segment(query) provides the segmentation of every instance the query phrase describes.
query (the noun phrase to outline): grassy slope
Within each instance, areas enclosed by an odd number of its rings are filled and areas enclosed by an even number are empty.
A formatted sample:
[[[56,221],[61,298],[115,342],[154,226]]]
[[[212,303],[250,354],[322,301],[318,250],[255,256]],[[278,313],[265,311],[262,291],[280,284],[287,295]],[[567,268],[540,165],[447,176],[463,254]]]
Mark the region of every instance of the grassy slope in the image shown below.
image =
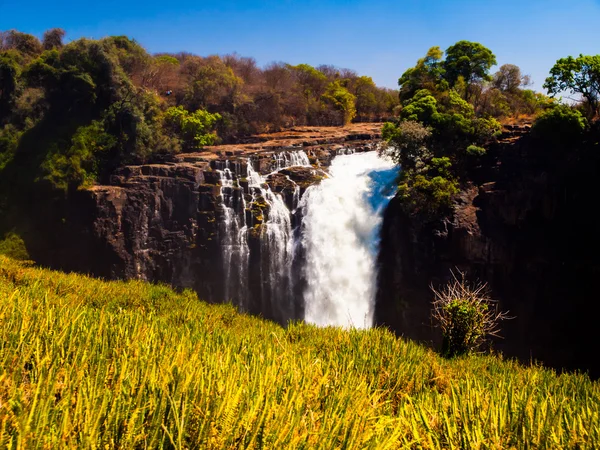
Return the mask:
[[[190,292],[179,294],[165,287],[138,282],[109,282],[28,267],[0,255],[0,448],[159,448],[508,448],[600,448],[600,386],[583,375],[560,375],[536,367],[528,368],[493,357],[478,356],[447,361],[417,344],[399,340],[385,330],[349,331],[316,328],[298,324],[285,329],[266,321],[238,314],[231,306],[203,304]]]

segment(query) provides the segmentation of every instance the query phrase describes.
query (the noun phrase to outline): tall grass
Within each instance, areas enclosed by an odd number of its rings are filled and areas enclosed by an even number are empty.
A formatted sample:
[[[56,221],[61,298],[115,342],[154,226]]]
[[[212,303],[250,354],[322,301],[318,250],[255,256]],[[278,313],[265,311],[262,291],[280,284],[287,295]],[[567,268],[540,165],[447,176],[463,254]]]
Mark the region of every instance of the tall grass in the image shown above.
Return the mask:
[[[475,356],[446,360],[419,345],[398,339],[385,330],[351,331],[294,324],[285,329],[267,321],[239,314],[230,306],[204,304],[191,292],[176,293],[166,287],[137,282],[109,282],[33,268],[0,256],[0,448],[199,448],[330,449],[341,448],[414,449],[600,448],[600,385],[581,374],[559,375],[539,367],[527,367],[492,356]]]

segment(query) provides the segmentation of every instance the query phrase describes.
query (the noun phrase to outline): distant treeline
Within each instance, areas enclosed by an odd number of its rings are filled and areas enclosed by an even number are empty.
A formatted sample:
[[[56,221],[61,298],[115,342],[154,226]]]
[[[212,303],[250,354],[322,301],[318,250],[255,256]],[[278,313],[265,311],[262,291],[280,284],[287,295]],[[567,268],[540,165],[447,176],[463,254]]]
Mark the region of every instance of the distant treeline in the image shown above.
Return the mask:
[[[351,121],[374,121],[388,119],[399,104],[398,91],[377,87],[369,76],[360,76],[352,70],[329,66],[291,65],[277,62],[260,69],[254,59],[235,55],[201,57],[187,53],[151,55],[135,41],[121,35],[95,40],[82,38],[64,45],[64,29],[52,29],[44,33],[43,39],[14,30],[0,32],[0,172],[5,180],[10,175],[29,185],[33,182],[46,182],[61,190],[89,185],[106,178],[117,165],[148,161],[163,154],[188,151],[219,142],[231,142],[255,133],[276,131],[287,127],[306,125],[342,125]]]

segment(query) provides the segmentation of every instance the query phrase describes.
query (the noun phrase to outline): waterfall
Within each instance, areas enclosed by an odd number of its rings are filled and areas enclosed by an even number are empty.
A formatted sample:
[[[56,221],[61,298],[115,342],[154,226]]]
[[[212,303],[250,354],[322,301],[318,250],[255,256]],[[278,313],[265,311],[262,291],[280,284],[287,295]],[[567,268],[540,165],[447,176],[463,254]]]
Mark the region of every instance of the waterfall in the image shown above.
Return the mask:
[[[284,317],[290,309],[291,295],[292,291],[291,278],[292,252],[293,245],[292,238],[291,215],[281,196],[273,192],[260,174],[254,170],[250,161],[248,167],[249,188],[252,195],[253,202],[262,199],[267,205],[265,213],[267,217],[263,224],[260,235],[261,243],[261,253],[263,257],[261,263],[261,272],[262,284],[269,294],[267,303],[263,292],[263,304],[270,303],[270,307],[278,309],[278,316]],[[278,160],[278,170],[289,166],[281,167]],[[292,164],[297,161],[288,161]]]
[[[230,160],[216,161],[217,171],[220,176],[221,185],[220,192],[220,202],[223,208],[223,216],[219,229],[221,240],[224,276],[224,292],[225,300],[229,300],[235,295],[242,306],[245,302],[247,273],[249,249],[245,235],[247,228],[245,211],[246,204],[243,192],[239,195],[241,202],[241,208],[236,208],[236,198],[234,186],[234,178],[239,190],[238,176],[240,168],[239,163],[234,163],[234,169],[232,173]]]
[[[308,157],[303,150],[298,150],[300,151],[282,152],[273,155],[276,162],[276,171],[278,171],[288,167],[295,166],[306,166],[310,165]]]
[[[244,309],[249,309],[249,288],[248,284],[250,257],[249,234],[257,226],[260,243],[260,299],[254,299],[254,303],[260,302],[261,310],[269,309],[269,315],[283,320],[292,316],[293,306],[292,268],[294,248],[291,214],[281,195],[274,193],[266,182],[268,176],[263,176],[253,168],[253,161],[250,157],[247,161],[246,179],[248,184],[247,193],[238,186],[241,176],[239,163],[234,163],[235,167],[232,172],[230,161],[216,161],[215,165],[220,177],[220,202],[223,213],[219,228],[223,265],[225,301],[233,301]],[[274,173],[293,166],[310,166],[308,155],[302,150],[287,152],[273,154]],[[293,210],[298,206],[300,199],[300,188],[287,176],[285,177],[295,185],[293,196]],[[261,210],[262,222],[253,223],[254,216],[249,212],[253,206]]]
[[[304,293],[305,309],[305,321],[319,325],[350,326],[360,328],[372,327],[376,275],[376,263],[383,212],[394,191],[397,169],[390,161],[380,158],[375,151],[361,154],[336,156],[330,168],[330,177],[322,181],[320,185],[310,187],[300,201],[303,212],[302,231],[302,244],[305,249],[305,276],[307,285]]]
[[[254,167],[255,160],[247,159],[245,177],[239,162],[219,161],[214,165],[221,179],[220,200],[222,212],[219,230],[222,250],[225,301],[232,300],[244,310],[252,310],[284,323],[290,319],[301,319],[320,325],[370,327],[372,323],[379,231],[385,206],[393,194],[397,169],[390,161],[380,158],[375,151],[357,154],[346,150],[338,151],[330,167],[330,176],[317,185],[309,187],[302,197],[300,188],[289,175],[284,176],[293,187],[290,209],[279,193],[273,192],[266,181],[270,175],[292,166],[311,166],[304,150],[274,153],[271,174],[263,176]],[[247,187],[244,192],[240,180],[246,177]],[[299,226],[293,230],[293,213]]]

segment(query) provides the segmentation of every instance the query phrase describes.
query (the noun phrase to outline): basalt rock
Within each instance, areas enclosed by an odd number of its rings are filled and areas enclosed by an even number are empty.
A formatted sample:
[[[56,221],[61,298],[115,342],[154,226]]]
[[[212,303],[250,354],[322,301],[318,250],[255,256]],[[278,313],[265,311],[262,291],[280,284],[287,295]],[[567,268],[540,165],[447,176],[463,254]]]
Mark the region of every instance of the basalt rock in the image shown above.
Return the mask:
[[[375,126],[360,125],[359,129],[306,130],[290,131],[285,140],[268,140],[259,137],[250,144],[213,147],[201,152],[182,154],[162,163],[121,167],[112,174],[108,184],[71,193],[64,204],[38,204],[39,216],[30,227],[28,249],[36,261],[46,266],[69,271],[76,271],[111,279],[135,279],[167,283],[176,287],[195,289],[203,300],[219,302],[228,300],[224,283],[224,225],[227,215],[234,211],[240,223],[248,223],[249,272],[247,288],[252,298],[246,306],[247,311],[269,317],[269,305],[263,305],[256,299],[265,289],[263,268],[266,260],[263,225],[269,216],[269,208],[249,187],[248,164],[264,176],[272,191],[281,193],[290,211],[304,191],[325,176],[324,170],[339,152],[372,150],[377,144],[379,136]],[[312,167],[293,167],[277,170],[298,157],[300,150]],[[222,178],[225,171],[232,173],[232,185],[222,188]],[[321,140],[322,144],[306,145],[312,139]],[[225,199],[230,208],[224,208]]]
[[[530,161],[535,150],[526,133],[510,134],[491,151],[502,156],[496,174],[486,174],[492,181],[466,186],[455,200],[452,214],[435,221],[428,222],[407,213],[398,199],[394,199],[386,212],[382,232],[376,312],[376,323],[386,325],[404,336],[438,345],[440,337],[430,320],[431,285],[437,286],[449,279],[453,270],[465,272],[469,279],[487,282],[493,298],[515,318],[502,324],[504,339],[495,340],[492,346],[508,355],[527,362],[534,359],[557,368],[589,370],[593,376],[600,376],[600,366],[593,350],[600,342],[594,330],[600,308],[594,283],[600,268],[597,257],[600,246],[597,230],[590,226],[585,197],[575,175],[560,179]]]

